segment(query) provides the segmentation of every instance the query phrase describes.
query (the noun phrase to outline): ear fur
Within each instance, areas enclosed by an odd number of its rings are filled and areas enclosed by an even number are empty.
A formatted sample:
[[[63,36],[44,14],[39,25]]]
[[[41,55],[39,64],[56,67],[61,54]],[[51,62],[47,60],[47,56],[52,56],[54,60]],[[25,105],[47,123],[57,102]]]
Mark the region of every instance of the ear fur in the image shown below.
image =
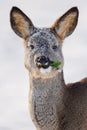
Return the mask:
[[[11,26],[14,31],[16,34],[24,39],[26,39],[30,34],[34,27],[32,22],[31,21],[19,8],[15,7],[13,7],[10,13],[10,20]]]
[[[71,34],[72,34],[72,33],[74,30],[76,26],[77,25],[79,12],[77,7],[74,7],[69,10],[62,16],[57,20],[56,21],[52,27],[53,31],[54,29],[55,31],[59,37],[63,40],[63,39]]]

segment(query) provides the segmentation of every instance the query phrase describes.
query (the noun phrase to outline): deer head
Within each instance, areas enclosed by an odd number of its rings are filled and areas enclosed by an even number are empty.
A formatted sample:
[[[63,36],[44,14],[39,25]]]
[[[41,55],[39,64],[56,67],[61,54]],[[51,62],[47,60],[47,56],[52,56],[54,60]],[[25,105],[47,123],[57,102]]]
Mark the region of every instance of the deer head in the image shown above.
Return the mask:
[[[15,7],[13,7],[10,14],[10,18],[11,26],[15,33],[20,37],[24,39],[25,43],[24,48],[25,46],[25,65],[26,67],[32,75],[33,77],[37,78],[44,78],[48,77],[48,78],[52,77],[56,74],[62,72],[63,68],[64,61],[62,53],[62,44],[63,40],[73,32],[77,24],[78,20],[78,11],[77,7],[74,7],[69,10],[62,16],[58,19],[56,21],[50,28],[36,28],[32,22],[19,8]],[[50,65],[50,64],[55,61],[60,61],[61,63],[61,64],[58,70]]]

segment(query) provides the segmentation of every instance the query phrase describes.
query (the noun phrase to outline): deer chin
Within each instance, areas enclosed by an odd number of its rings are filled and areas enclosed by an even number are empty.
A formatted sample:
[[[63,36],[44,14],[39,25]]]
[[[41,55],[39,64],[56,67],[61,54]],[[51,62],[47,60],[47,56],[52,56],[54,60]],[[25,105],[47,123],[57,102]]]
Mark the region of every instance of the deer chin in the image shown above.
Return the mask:
[[[40,68],[40,73],[43,74],[48,74],[54,72],[54,73],[57,72],[62,72],[62,69],[54,70],[56,69],[54,69],[50,66],[47,68]]]
[[[40,72],[43,74],[46,74],[51,72],[52,68],[50,65],[48,68],[40,68]]]
[[[61,70],[63,69],[56,69],[51,66],[47,67],[49,68],[41,68],[43,67],[39,68],[31,69],[31,71],[29,72],[31,72],[33,77],[36,78],[46,79],[55,77],[56,76],[63,71]]]

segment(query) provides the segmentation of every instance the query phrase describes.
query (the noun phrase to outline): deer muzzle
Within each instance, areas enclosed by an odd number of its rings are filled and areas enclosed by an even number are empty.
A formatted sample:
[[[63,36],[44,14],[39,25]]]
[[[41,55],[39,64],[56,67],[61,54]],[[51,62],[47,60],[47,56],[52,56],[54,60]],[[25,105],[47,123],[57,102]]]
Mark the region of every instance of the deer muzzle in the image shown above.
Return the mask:
[[[36,58],[36,66],[39,68],[44,68],[45,69],[49,67],[50,65],[50,59],[48,57],[44,56],[40,56]]]

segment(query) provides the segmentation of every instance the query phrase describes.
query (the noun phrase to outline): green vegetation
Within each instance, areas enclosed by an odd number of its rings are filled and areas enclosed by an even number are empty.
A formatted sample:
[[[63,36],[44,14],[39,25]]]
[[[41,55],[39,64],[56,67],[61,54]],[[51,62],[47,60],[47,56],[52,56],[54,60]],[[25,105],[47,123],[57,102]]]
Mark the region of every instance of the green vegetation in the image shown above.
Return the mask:
[[[53,68],[59,69],[59,68],[61,64],[61,62],[59,61],[55,61],[51,63],[50,66],[55,67]]]

